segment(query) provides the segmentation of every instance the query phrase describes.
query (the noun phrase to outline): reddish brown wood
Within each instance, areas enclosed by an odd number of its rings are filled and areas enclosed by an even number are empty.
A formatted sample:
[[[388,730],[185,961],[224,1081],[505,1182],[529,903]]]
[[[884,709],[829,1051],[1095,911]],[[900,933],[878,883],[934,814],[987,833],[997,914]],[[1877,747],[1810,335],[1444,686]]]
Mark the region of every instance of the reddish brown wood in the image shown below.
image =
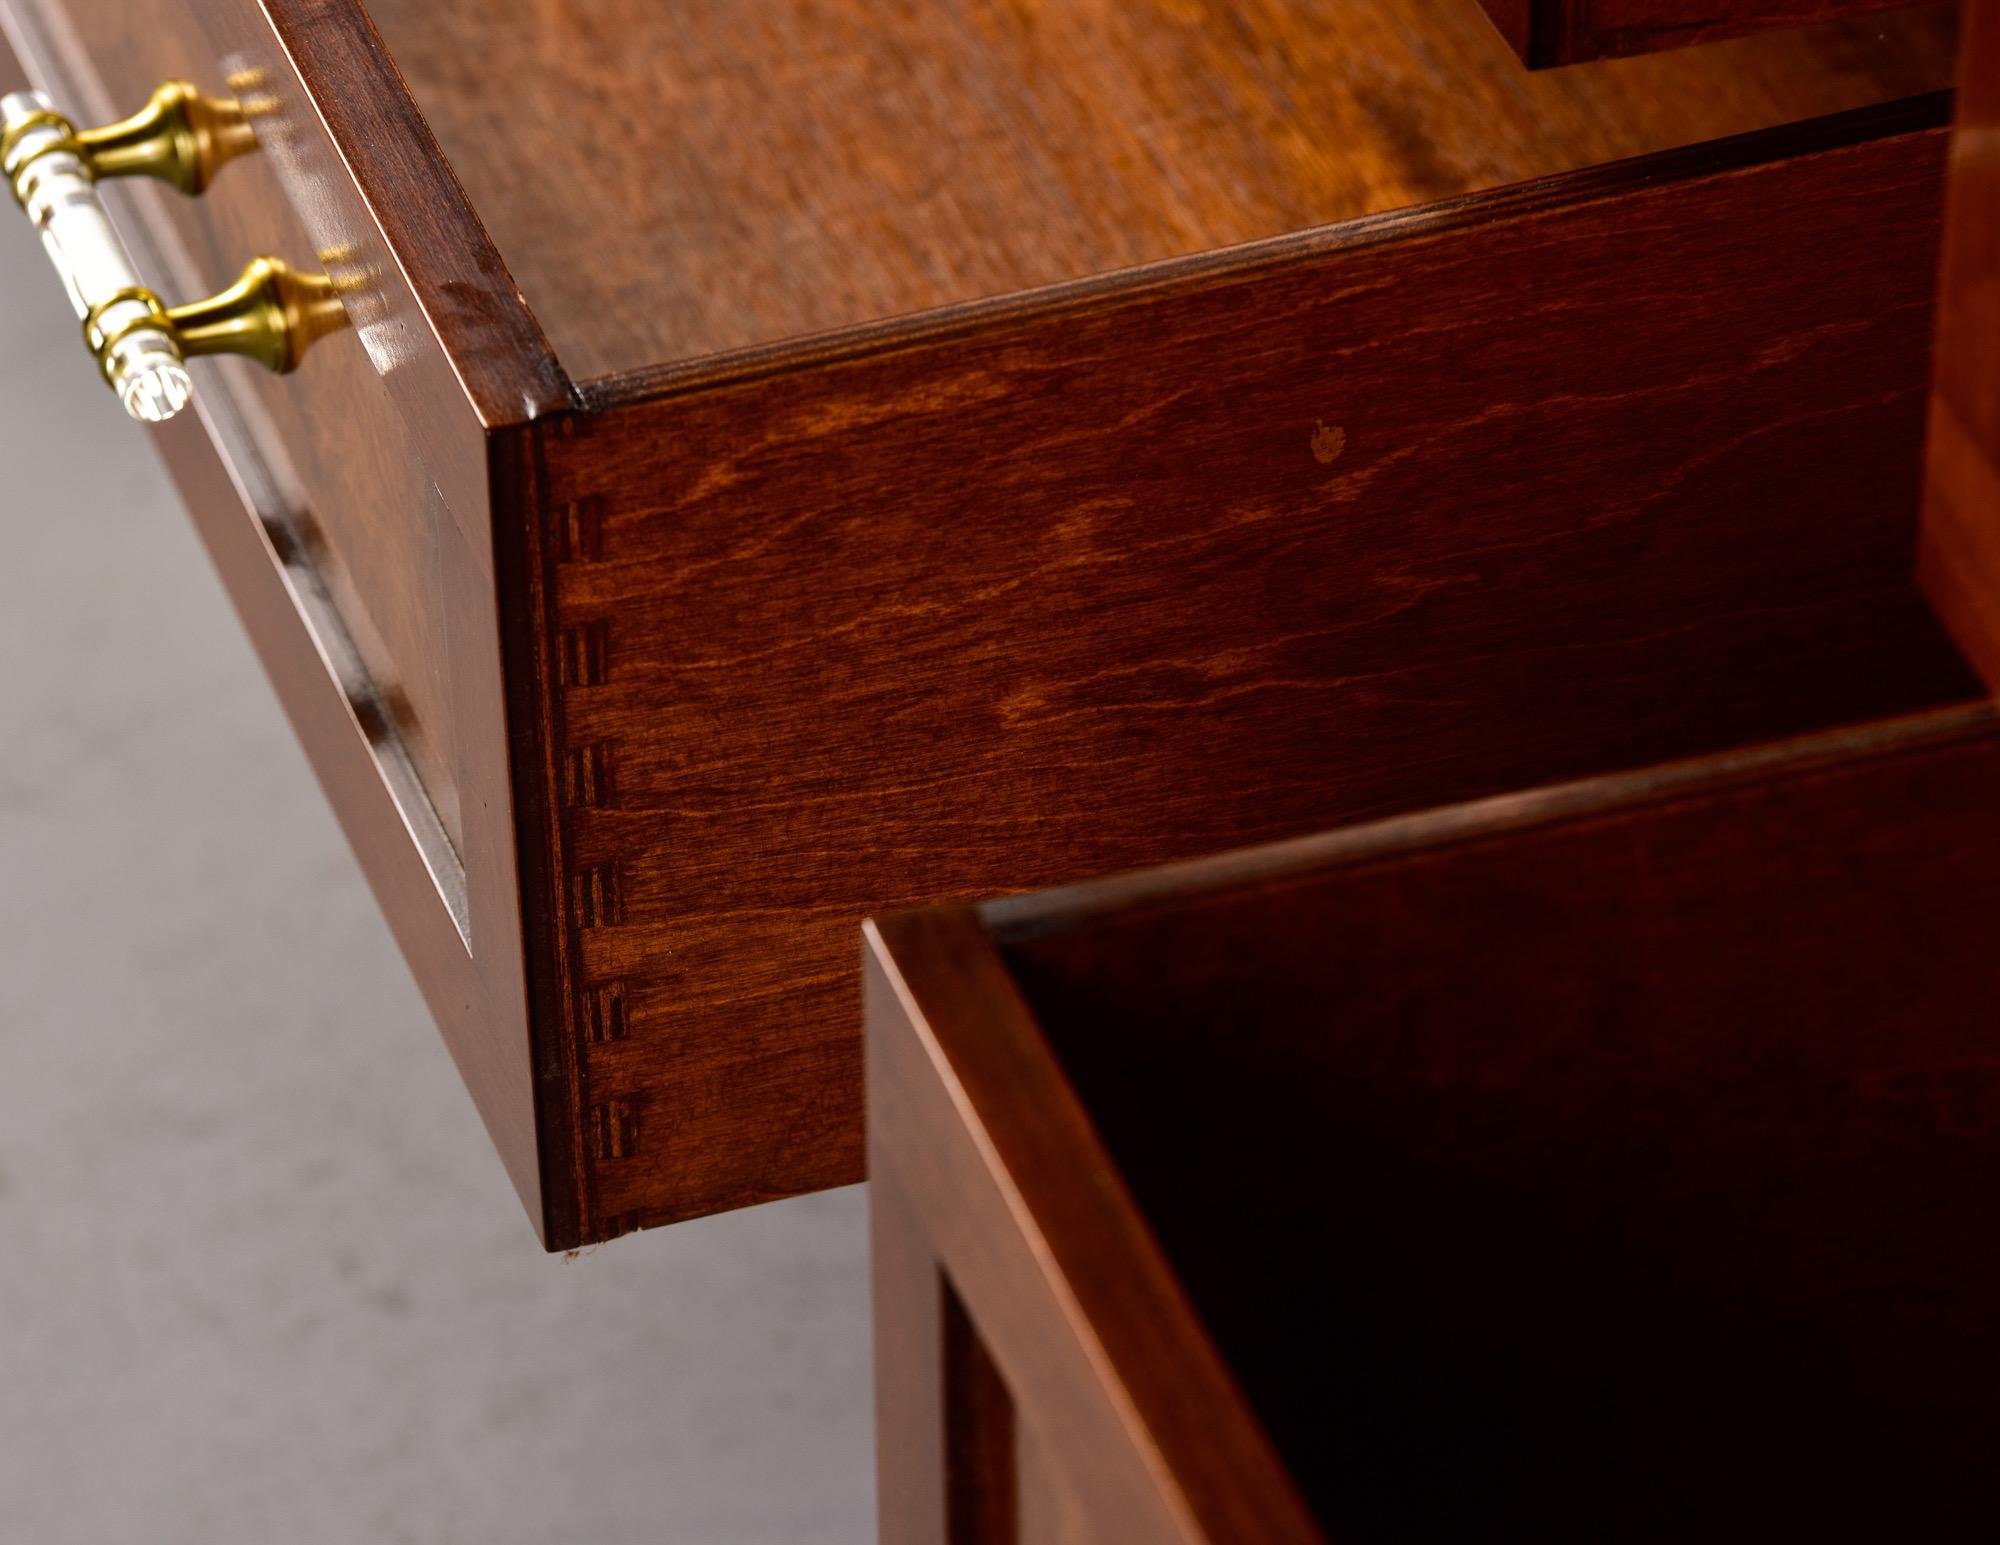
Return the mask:
[[[545,650],[570,672],[548,722],[580,1110],[633,1111],[637,1142],[591,1161],[591,1233],[748,1203],[861,1175],[851,927],[869,908],[1020,889],[1410,807],[1958,698],[1972,688],[1909,585],[1941,133],[1876,136],[1880,119],[1759,141],[1343,229],[1322,236],[675,379],[544,434]],[[619,1036],[595,1032],[602,993],[622,1005]]]
[[[2000,157],[1993,145],[2000,132],[2000,4],[1979,0],[1968,7],[1956,133],[1953,141],[1927,460],[1921,571],[1925,587],[1963,649],[1995,690],[2000,692]]]
[[[943,1315],[946,1284],[909,1202],[893,1180],[882,1176],[869,1189],[873,1312],[876,1323],[897,1327],[893,1338],[876,1338],[874,1364],[878,1513],[881,1545],[946,1545],[948,1517],[946,1387]]]
[[[1012,1396],[983,1339],[950,1284],[942,1282],[945,1347],[941,1371],[944,1394],[946,1532],[950,1545],[1010,1545],[1019,1538],[1020,1519],[1016,1452],[1017,1430]]]
[[[355,325],[285,381],[206,370],[237,497],[236,561],[329,595],[252,621],[276,675],[340,634],[360,668],[301,692],[382,771],[406,754],[421,794],[346,799],[342,813],[546,1242],[559,1246],[859,1177],[863,1165],[852,927],[868,909],[1033,886],[1422,804],[1955,698],[1969,683],[1912,595],[1906,564],[1942,140],[1936,98],[1461,200],[1458,191],[1910,89],[1936,77],[1949,28],[1915,16],[1874,45],[1769,40],[1732,55],[1706,94],[1663,89],[1680,64],[1608,81],[1524,84],[1465,6],[1329,8],[962,4],[921,18],[848,5],[610,7],[604,34],[562,6],[498,30],[473,6],[382,7],[511,256],[528,262],[585,371],[647,366],[575,397],[354,0],[158,0],[142,18],[112,0],[3,0],[60,97],[92,117],[133,103],[164,73],[245,95],[262,144],[197,204],[141,191],[128,210],[179,293],[219,283],[253,250],[319,254],[348,277]],[[469,954],[439,893],[407,884],[417,806],[464,877]],[[790,334],[1056,279],[1078,282],[809,339]],[[1416,198],[1429,206],[1210,253],[1213,245]],[[775,24],[808,53],[770,90]],[[910,133],[929,102],[956,102],[949,133]],[[322,741],[321,775],[344,788],[350,755]],[[672,25],[688,45],[629,65]],[[691,362],[700,350],[773,338],[768,348]]]
[[[900,1177],[1019,1401],[1019,1421],[1063,1428],[1051,1452],[1087,1511],[1086,1538],[1124,1539],[1122,1515],[1087,1479],[1145,1460],[1187,1499],[1210,1539],[1256,1537],[1203,1511],[1233,1498],[1228,1479],[1189,1468],[1240,1409],[1203,1389],[1209,1338],[1331,1538],[1947,1538],[2000,1525],[1985,1458],[2000,1430],[2000,1338],[1985,1307],[2000,1284],[2000,1098],[1989,1028],[1999,980],[2000,722],[1983,706],[1423,815],[1060,892],[872,924],[883,962],[869,1017],[871,1151],[877,1171]],[[1124,1433],[1081,1425],[1101,1383],[1136,1412]],[[1032,1281],[989,1266],[1017,1247],[1043,1266]],[[1145,1355],[1116,1345],[1140,1324],[1165,1328]],[[1067,1379],[1029,1376],[1031,1360],[1063,1364]],[[1184,1294],[1190,1322],[1159,1306]]]
[[[1480,0],[1509,46],[1531,67],[1563,65],[1704,43],[1755,33],[1877,18],[1877,13],[1910,9],[1917,0]],[[1851,30],[1843,35],[1848,40],[1864,34]]]
[[[1814,34],[1775,34],[1713,51],[1528,80],[1471,0],[938,0],[891,6],[872,0],[592,0],[592,4],[512,4],[498,27],[490,0],[371,0],[370,8],[498,244],[576,380],[622,373],[1206,251],[1942,88],[1951,82],[1950,17],[1937,8]]]
[[[904,1253],[888,1264],[900,1276],[911,1256],[929,1256],[948,1277],[1017,1404],[1022,1432],[1032,1432],[1038,1462],[1027,1475],[1051,1476],[1097,1537],[1154,1541],[1227,1540],[1241,1545],[1317,1539],[1255,1421],[1237,1393],[1001,968],[999,957],[969,914],[956,911],[871,922],[867,966],[871,1183],[900,1198]],[[883,1407],[906,1446],[927,1398],[941,1415],[952,1399],[906,1382],[934,1331],[920,1317],[877,1319],[878,1391],[899,1390],[901,1399]],[[909,1533],[909,1514],[895,1507],[883,1512],[883,1545],[932,1540],[926,1511]],[[943,1470],[926,1482],[905,1468],[895,1498],[942,1495]],[[1042,1499],[1022,1499],[1028,1517],[1042,1516]]]
[[[1016,1460],[1018,1471],[1019,1538],[1041,1545],[1095,1545],[1089,1523],[1056,1469],[1044,1444],[1030,1428],[1020,1428]]]

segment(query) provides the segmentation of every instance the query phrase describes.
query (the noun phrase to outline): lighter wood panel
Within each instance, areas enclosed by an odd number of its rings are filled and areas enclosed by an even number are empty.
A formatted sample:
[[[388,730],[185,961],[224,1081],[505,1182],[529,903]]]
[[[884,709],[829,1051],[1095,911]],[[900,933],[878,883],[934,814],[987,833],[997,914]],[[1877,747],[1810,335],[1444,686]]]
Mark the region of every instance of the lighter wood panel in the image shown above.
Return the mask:
[[[591,0],[419,0],[375,0],[372,9],[429,120],[572,376],[585,379],[1133,265],[1844,109],[1950,84],[1953,17],[1949,7],[1530,77],[1472,0]]]
[[[1968,10],[1965,55],[1952,153],[1928,448],[1921,569],[1928,593],[1995,694],[2000,694],[2000,0],[1977,0]]]

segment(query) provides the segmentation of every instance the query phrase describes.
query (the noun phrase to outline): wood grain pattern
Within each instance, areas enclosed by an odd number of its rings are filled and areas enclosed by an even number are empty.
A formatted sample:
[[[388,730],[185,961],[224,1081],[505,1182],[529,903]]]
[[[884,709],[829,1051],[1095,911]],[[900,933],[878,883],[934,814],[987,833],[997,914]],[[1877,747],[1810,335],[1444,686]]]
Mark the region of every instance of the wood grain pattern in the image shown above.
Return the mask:
[[[1789,29],[1875,17],[1880,13],[1911,8],[1912,0],[1480,0],[1497,28],[1519,56],[1533,67],[1564,65],[1707,43],[1773,29]],[[1845,34],[1850,38],[1867,36],[1864,29]]]
[[[415,901],[406,838],[372,794],[341,809],[514,1178],[552,1247],[858,1178],[863,1164],[852,927],[868,909],[1033,886],[1484,791],[1947,700],[1969,685],[1905,576],[1937,213],[1942,99],[1927,99],[1215,252],[1215,244],[1906,90],[1937,77],[1950,24],[1930,13],[1878,36],[1752,44],[1701,93],[1670,90],[1671,65],[1559,87],[1523,81],[1468,6],[1411,24],[1380,5],[952,5],[920,18],[850,6],[522,7],[512,28],[467,5],[384,6],[398,47],[534,294],[551,302],[573,368],[639,371],[574,392],[353,0],[4,0],[48,22],[45,78],[102,112],[173,72],[250,94],[262,145],[196,206],[141,192],[131,213],[190,287],[215,283],[255,247],[307,248],[355,275],[355,327],[285,383],[221,374],[241,562],[326,588],[364,685],[330,681],[370,759],[405,748],[464,868],[473,948],[439,951],[441,900]],[[260,645],[283,680],[321,635],[255,586]],[[796,333],[1081,275],[1079,282],[801,340]],[[337,790],[360,774],[328,729],[321,772]],[[1461,106],[1421,84],[1459,74]]]
[[[500,27],[487,0],[375,0],[370,6],[419,102],[572,376],[580,381],[1130,267],[1941,88],[1951,81],[1951,19],[1945,9],[1545,77],[1527,78],[1471,0],[956,0],[887,6],[868,0],[535,0],[510,6]]]
[[[583,633],[601,639],[551,704],[552,767],[576,747],[608,747],[614,806],[552,805],[567,924],[534,958],[560,960],[578,1113],[610,1097],[641,1105],[638,1147],[588,1172],[587,1234],[750,1203],[861,1176],[852,927],[870,909],[1022,889],[1538,781],[1628,765],[1968,696],[1974,687],[1909,583],[1942,136],[1869,119],[1764,142],[1489,199],[928,328],[888,329],[811,362],[694,379],[543,433],[544,648],[567,657]],[[563,557],[568,506],[594,497],[602,514],[596,558]],[[616,982],[625,1038],[593,1043],[581,1003]]]
[[[2000,1526],[1985,1459],[2000,1426],[2000,1338],[1985,1307],[2000,1279],[2000,1233],[1993,1228],[2000,1077],[1990,1038],[2000,916],[2000,724],[1984,705],[1698,764],[1526,794],[980,910],[1007,969],[921,999],[945,1068],[972,1061],[959,1098],[992,1131],[991,1097],[1044,1140],[1007,1169],[1022,1189],[1086,1170],[1015,1104],[1050,1098],[1025,1076],[987,1076],[1033,1056],[971,1043],[1019,1033],[1022,1003],[1208,1330],[1332,1538],[1949,1538]],[[901,921],[881,929],[901,969],[940,938]],[[1066,1234],[1031,1201],[1016,1226],[1059,1256]],[[1122,1282],[1063,1283],[1115,1317]]]
[[[2000,149],[2000,4],[1978,0],[1968,8],[1956,131],[1952,148],[1928,448],[1920,571],[1927,591],[1962,647],[1995,691],[2000,693]]]

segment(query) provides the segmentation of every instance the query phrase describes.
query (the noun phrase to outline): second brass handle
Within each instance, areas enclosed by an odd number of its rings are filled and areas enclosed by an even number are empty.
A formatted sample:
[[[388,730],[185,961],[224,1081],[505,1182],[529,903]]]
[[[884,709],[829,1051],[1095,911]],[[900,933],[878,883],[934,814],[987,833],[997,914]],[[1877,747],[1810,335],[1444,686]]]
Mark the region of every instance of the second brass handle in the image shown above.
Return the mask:
[[[241,120],[190,108],[187,91],[164,87],[147,111],[109,129],[79,134],[41,92],[16,92],[0,98],[0,168],[35,227],[83,325],[86,343],[131,417],[156,422],[175,416],[190,399],[187,358],[220,353],[241,354],[279,372],[291,371],[314,341],[345,324],[345,314],[328,277],[298,272],[274,257],[253,259],[235,285],[206,300],[170,308],[140,279],[94,188],[97,176],[145,172],[197,191],[221,162],[237,152]],[[84,142],[96,134],[95,150]]]

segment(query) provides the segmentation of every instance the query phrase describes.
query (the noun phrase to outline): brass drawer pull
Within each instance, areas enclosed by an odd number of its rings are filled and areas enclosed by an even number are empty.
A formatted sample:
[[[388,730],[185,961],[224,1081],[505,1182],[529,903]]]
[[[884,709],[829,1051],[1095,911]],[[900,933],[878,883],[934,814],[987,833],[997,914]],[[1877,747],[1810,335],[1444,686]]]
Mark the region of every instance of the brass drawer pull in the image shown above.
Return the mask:
[[[190,196],[204,191],[222,165],[255,148],[254,134],[242,107],[236,101],[208,98],[186,81],[162,84],[138,114],[96,129],[79,130],[38,93],[20,93],[38,100],[8,115],[0,143],[0,168],[11,181],[21,168],[15,156],[40,155],[57,148],[68,149],[81,160],[93,179],[146,175],[169,183]],[[23,143],[30,130],[39,126],[56,131],[56,138],[32,149]]]
[[[181,82],[163,87],[139,115],[101,129],[80,132],[38,91],[0,96],[0,168],[35,227],[84,327],[85,342],[131,417],[155,423],[173,417],[188,403],[191,385],[184,361],[203,355],[239,353],[281,373],[295,368],[312,342],[345,324],[345,314],[328,277],[298,272],[274,257],[254,258],[234,285],[208,299],[170,308],[142,282],[95,189],[98,177],[149,174],[192,194],[203,190],[219,167],[251,147],[250,130],[240,108],[205,98]]]

